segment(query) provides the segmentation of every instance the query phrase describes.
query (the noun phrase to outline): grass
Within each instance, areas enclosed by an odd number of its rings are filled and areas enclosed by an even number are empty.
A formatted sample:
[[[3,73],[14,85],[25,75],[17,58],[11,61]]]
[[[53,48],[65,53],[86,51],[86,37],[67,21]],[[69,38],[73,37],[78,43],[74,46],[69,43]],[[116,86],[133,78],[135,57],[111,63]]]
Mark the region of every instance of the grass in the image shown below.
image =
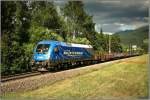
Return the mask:
[[[34,98],[34,99],[39,98],[43,99],[46,98],[67,99],[88,99],[95,98],[93,99],[105,98],[109,98],[114,99],[119,98],[148,98],[148,55],[143,55],[141,56],[127,59],[127,60],[119,62],[107,67],[100,69],[89,72],[91,73],[86,73],[78,76],[62,80],[50,85],[47,85],[38,89],[31,91],[16,93],[9,93],[5,95],[2,96],[2,98],[27,98],[25,99]]]

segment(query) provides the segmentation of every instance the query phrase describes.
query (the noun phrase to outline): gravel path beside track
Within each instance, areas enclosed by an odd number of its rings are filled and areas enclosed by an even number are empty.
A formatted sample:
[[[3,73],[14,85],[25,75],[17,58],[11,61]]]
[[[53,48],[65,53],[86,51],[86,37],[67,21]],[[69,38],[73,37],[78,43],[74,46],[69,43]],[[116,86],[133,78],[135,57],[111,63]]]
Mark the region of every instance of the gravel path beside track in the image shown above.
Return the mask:
[[[1,94],[4,94],[10,92],[23,91],[32,90],[45,85],[49,84],[53,84],[54,82],[68,78],[69,78],[80,75],[88,73],[92,71],[95,71],[106,66],[107,65],[108,67],[110,63],[111,66],[113,63],[117,63],[122,61],[125,60],[125,59],[121,59],[121,60],[110,61],[108,62],[92,65],[84,67],[77,68],[63,71],[57,72],[53,72],[53,73],[51,72],[40,75],[35,76],[21,79],[8,81],[8,82],[1,83]],[[129,58],[125,58],[127,59],[131,59]]]

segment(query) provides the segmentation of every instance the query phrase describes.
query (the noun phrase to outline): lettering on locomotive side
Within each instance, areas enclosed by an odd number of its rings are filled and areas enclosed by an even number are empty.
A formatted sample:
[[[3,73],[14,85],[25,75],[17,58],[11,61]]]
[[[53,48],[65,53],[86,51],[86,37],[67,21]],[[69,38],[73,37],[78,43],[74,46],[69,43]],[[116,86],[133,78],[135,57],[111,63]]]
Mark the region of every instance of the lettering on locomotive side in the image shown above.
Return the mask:
[[[73,52],[75,51],[66,50],[62,53],[65,55],[70,56],[79,56],[83,54],[83,52],[79,52],[77,51]]]

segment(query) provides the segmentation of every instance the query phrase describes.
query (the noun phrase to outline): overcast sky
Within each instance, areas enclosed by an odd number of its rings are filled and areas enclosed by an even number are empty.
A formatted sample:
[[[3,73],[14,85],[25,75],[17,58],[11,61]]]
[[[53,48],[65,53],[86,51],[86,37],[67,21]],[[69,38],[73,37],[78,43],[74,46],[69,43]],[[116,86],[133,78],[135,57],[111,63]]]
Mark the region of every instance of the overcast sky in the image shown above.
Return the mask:
[[[83,0],[85,10],[88,14],[93,16],[93,21],[96,25],[95,26],[95,30],[99,32],[101,26],[103,30],[105,32],[112,32],[112,33],[123,30],[128,30],[133,29],[146,25],[148,25],[148,18],[149,4],[149,0]],[[62,1],[58,2],[61,4],[62,4]]]

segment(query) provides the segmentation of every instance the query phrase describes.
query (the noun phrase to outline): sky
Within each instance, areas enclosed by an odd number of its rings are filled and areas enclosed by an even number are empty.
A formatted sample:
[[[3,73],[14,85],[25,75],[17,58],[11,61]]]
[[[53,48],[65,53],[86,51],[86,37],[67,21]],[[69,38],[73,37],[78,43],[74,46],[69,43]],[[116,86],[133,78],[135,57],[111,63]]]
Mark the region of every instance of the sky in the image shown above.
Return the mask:
[[[149,0],[82,0],[84,4],[84,8],[87,13],[92,16],[93,16],[93,21],[95,24],[95,30],[98,32],[100,32],[100,28],[104,29],[103,30],[103,32],[107,32],[114,33],[120,31],[129,30],[133,30],[142,26],[148,25],[149,7]],[[58,5],[62,5],[68,1],[57,1],[59,0],[55,1],[60,4]]]

